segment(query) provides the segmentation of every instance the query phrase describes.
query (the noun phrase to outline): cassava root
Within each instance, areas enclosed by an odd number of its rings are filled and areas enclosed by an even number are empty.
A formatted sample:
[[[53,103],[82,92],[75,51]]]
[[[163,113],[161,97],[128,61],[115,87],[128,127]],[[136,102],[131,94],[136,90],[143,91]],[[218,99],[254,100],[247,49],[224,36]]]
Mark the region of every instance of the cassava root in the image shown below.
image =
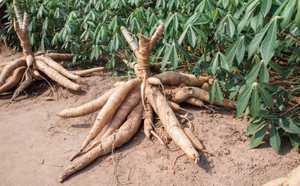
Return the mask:
[[[127,119],[125,123],[119,128],[117,132],[102,140],[101,139],[101,143],[83,155],[74,160],[64,171],[61,177],[60,178],[60,182],[64,181],[67,178],[79,170],[80,170],[88,165],[101,155],[104,155],[108,153],[113,151],[113,148],[119,147],[130,140],[132,138],[139,128],[141,123],[142,115],[143,111],[142,106],[140,103],[130,114]]]
[[[143,119],[145,137],[151,139],[151,135],[156,138],[163,144],[166,145],[159,135],[154,132],[158,129],[163,129],[174,142],[190,159],[196,163],[199,161],[199,152],[196,150],[202,151],[204,147],[201,142],[191,130],[191,128],[182,128],[181,122],[175,116],[180,116],[192,126],[190,119],[185,116],[190,113],[178,104],[185,102],[199,106],[209,103],[209,96],[208,92],[200,87],[209,86],[212,78],[208,77],[204,77],[197,78],[196,76],[179,72],[165,72],[152,76],[149,62],[150,54],[156,43],[162,35],[164,28],[163,24],[160,24],[152,36],[148,38],[139,33],[138,38],[138,43],[132,36],[125,27],[121,27],[121,31],[133,52],[137,62],[133,67],[137,77],[126,82],[117,82],[112,89],[98,98],[80,106],[64,110],[57,115],[65,118],[72,117],[76,117],[99,111],[93,125],[84,140],[78,152],[72,158],[72,162],[66,168],[60,178],[61,182],[73,174],[82,169],[91,163],[97,158],[114,150],[115,147],[119,147],[130,140],[137,131]],[[229,104],[229,107],[233,107],[234,103],[227,101],[220,105],[224,106]],[[157,129],[157,123],[162,123],[162,127]]]
[[[81,74],[86,75],[99,70],[99,68],[92,71],[74,72],[74,73],[65,69],[62,65],[59,64],[55,61],[67,60],[71,60],[74,56],[71,54],[49,53],[40,52],[34,53],[31,46],[29,39],[29,15],[25,12],[20,12],[16,0],[13,0],[13,9],[14,7],[16,17],[15,17],[13,22],[15,31],[18,37],[23,52],[23,56],[11,62],[6,62],[1,64],[0,79],[0,94],[5,94],[6,91],[10,91],[14,88],[15,89],[11,100],[12,101],[27,88],[31,84],[37,80],[47,80],[40,74],[42,73],[62,86],[66,88],[74,91],[78,91],[82,90],[81,86],[76,83],[82,83]]]
[[[149,101],[149,102],[160,119],[165,129],[168,134],[172,139],[185,153],[185,154],[195,162],[198,162],[199,158],[199,154],[198,153],[195,149],[191,142],[180,127],[179,121],[177,119],[174,113],[170,107],[166,99],[156,87],[152,87],[150,86],[146,88],[146,94]]]

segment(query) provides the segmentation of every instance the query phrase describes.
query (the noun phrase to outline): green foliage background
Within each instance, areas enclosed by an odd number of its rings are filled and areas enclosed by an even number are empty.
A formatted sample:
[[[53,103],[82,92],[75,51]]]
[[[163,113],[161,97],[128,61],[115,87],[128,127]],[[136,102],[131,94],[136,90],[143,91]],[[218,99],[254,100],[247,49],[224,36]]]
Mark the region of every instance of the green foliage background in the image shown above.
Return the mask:
[[[300,0],[156,0],[126,0],[65,0],[23,0],[20,4],[30,15],[30,40],[35,49],[53,49],[59,51],[68,51],[74,53],[78,57],[74,60],[82,64],[99,58],[108,60],[108,67],[115,67],[121,56],[134,60],[129,49],[120,32],[120,26],[125,26],[133,33],[143,32],[146,36],[152,34],[160,20],[164,21],[166,29],[162,42],[156,48],[151,59],[151,63],[161,63],[161,70],[174,69],[184,66],[194,74],[208,74],[213,76],[217,79],[213,84],[210,91],[212,101],[223,101],[224,97],[237,100],[237,115],[250,114],[252,119],[247,132],[252,138],[250,146],[256,147],[267,141],[276,151],[280,150],[283,139],[288,139],[292,147],[299,148],[300,142],[300,110],[299,105],[292,104],[291,100],[300,94],[299,66],[300,62]],[[16,37],[12,27],[12,19],[14,15],[12,10],[11,1],[5,0],[0,5],[6,9],[0,30],[1,39],[12,45],[17,46]]]

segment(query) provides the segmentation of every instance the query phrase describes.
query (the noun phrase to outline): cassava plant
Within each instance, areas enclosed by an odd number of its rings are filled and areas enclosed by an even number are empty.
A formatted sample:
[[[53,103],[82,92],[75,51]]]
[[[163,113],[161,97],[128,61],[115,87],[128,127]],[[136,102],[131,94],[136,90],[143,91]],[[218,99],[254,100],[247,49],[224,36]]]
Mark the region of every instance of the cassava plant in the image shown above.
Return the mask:
[[[62,65],[58,64],[55,60],[61,61],[62,60],[68,60],[72,59],[72,54],[51,53],[47,53],[41,52],[33,53],[29,38],[28,28],[29,24],[29,16],[25,10],[23,14],[19,9],[18,4],[16,0],[14,0],[14,12],[15,10],[14,28],[20,42],[20,44],[23,50],[23,56],[15,60],[15,61],[3,63],[4,65],[0,67],[0,94],[11,90],[15,88],[14,92],[11,99],[12,101],[33,82],[36,80],[46,80],[44,75],[58,83],[62,86],[71,90],[75,91],[79,91],[81,87],[78,83],[82,82],[80,75],[84,75],[95,71],[99,70],[99,68],[88,71],[80,72],[75,71],[71,72],[65,69]]]
[[[100,110],[93,125],[81,146],[79,151],[71,158],[72,162],[64,171],[59,181],[63,181],[73,174],[87,166],[97,158],[110,152],[115,148],[120,146],[129,141],[139,129],[143,117],[145,137],[146,135],[149,139],[152,135],[156,137],[163,143],[162,139],[156,133],[154,128],[154,113],[156,113],[166,132],[170,137],[184,152],[191,160],[197,163],[199,159],[199,154],[197,150],[205,150],[201,147],[201,143],[193,133],[191,128],[186,127],[178,119],[176,115],[185,110],[177,104],[184,102],[201,105],[202,101],[209,102],[209,93],[205,90],[200,88],[204,83],[208,82],[208,78],[199,79],[192,75],[174,72],[166,72],[156,75],[151,74],[149,60],[151,51],[164,32],[164,25],[160,24],[152,36],[149,39],[142,34],[138,34],[138,43],[132,36],[125,27],[121,27],[121,31],[133,52],[137,62],[134,67],[136,78],[121,83],[98,98],[80,106],[61,111],[58,115],[65,118],[82,116]],[[222,103],[218,102],[217,104],[227,107],[235,108],[235,103],[226,100]]]

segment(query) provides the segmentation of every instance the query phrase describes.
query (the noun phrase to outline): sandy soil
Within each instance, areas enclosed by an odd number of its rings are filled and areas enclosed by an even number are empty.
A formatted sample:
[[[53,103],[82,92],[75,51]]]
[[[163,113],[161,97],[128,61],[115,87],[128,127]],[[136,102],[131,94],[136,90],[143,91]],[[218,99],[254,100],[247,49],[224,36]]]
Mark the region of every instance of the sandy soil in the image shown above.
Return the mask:
[[[247,122],[233,118],[234,114],[229,111],[220,111],[212,115],[206,109],[188,108],[195,116],[192,122],[195,127],[196,135],[202,140],[210,154],[202,154],[200,163],[196,165],[185,157],[182,153],[173,143],[169,144],[171,149],[167,149],[156,141],[152,142],[145,138],[142,130],[126,145],[119,149],[113,154],[100,158],[90,166],[61,185],[75,186],[84,185],[158,185],[167,185],[178,186],[182,185],[213,186],[234,186],[241,185],[245,186],[260,185],[272,179],[285,175],[300,163],[300,157],[297,152],[286,150],[281,154],[277,154],[268,146],[262,148],[249,150],[248,145],[249,141],[245,134]],[[0,99],[0,175],[1,185],[15,186],[24,185],[36,186],[43,185],[60,185],[58,178],[71,155],[77,150],[88,131],[95,115],[72,119],[61,119],[55,114],[64,108],[81,104],[98,96],[111,87],[117,79],[106,76],[88,78],[89,87],[85,94],[77,95],[62,89],[57,90],[59,99],[50,101],[48,95],[50,90],[37,94],[33,89],[31,94],[35,95],[19,101],[13,104],[9,104],[7,99]]]

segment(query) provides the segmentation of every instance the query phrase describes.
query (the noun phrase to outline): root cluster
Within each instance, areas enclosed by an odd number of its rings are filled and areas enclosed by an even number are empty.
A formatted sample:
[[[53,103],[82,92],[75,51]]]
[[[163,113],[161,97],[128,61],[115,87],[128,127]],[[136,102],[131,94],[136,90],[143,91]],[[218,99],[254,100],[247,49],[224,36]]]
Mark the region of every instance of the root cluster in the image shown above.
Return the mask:
[[[82,81],[81,76],[85,76],[94,72],[103,70],[103,68],[96,68],[83,71],[76,71],[72,72],[65,69],[63,66],[55,61],[72,60],[72,55],[68,54],[52,53],[45,53],[41,52],[33,53],[31,45],[30,45],[28,32],[29,18],[26,11],[22,17],[14,0],[14,6],[16,15],[16,19],[14,19],[14,28],[20,41],[21,46],[23,50],[23,56],[11,62],[3,63],[4,65],[0,67],[0,94],[7,94],[7,92],[14,90],[11,100],[13,100],[29,86],[33,82],[37,80],[46,80],[46,77],[56,82],[62,86],[68,89],[75,91],[81,90],[81,85]]]
[[[133,66],[137,77],[124,83],[120,83],[114,88],[108,91],[98,98],[82,105],[61,111],[58,115],[64,118],[77,117],[99,111],[93,125],[78,151],[71,159],[72,162],[66,167],[60,178],[61,183],[73,174],[87,166],[97,158],[113,151],[115,147],[120,147],[134,136],[143,122],[145,136],[149,138],[153,137],[157,138],[161,143],[165,143],[156,132],[156,127],[154,119],[157,116],[161,123],[164,130],[167,134],[183,151],[191,160],[197,163],[199,159],[199,151],[203,150],[203,145],[193,132],[193,128],[190,123],[184,124],[184,122],[188,122],[187,111],[179,105],[184,102],[198,106],[204,106],[205,103],[209,103],[209,95],[207,88],[211,82],[211,78],[205,77],[198,78],[192,75],[175,72],[166,72],[156,75],[151,75],[149,62],[150,52],[163,33],[164,29],[163,24],[160,24],[152,36],[148,39],[140,33],[138,43],[133,39],[131,34],[124,28],[120,28],[123,34],[134,54],[137,60],[137,64]],[[222,103],[215,103],[218,105],[230,108],[234,108],[236,103],[226,100]]]

